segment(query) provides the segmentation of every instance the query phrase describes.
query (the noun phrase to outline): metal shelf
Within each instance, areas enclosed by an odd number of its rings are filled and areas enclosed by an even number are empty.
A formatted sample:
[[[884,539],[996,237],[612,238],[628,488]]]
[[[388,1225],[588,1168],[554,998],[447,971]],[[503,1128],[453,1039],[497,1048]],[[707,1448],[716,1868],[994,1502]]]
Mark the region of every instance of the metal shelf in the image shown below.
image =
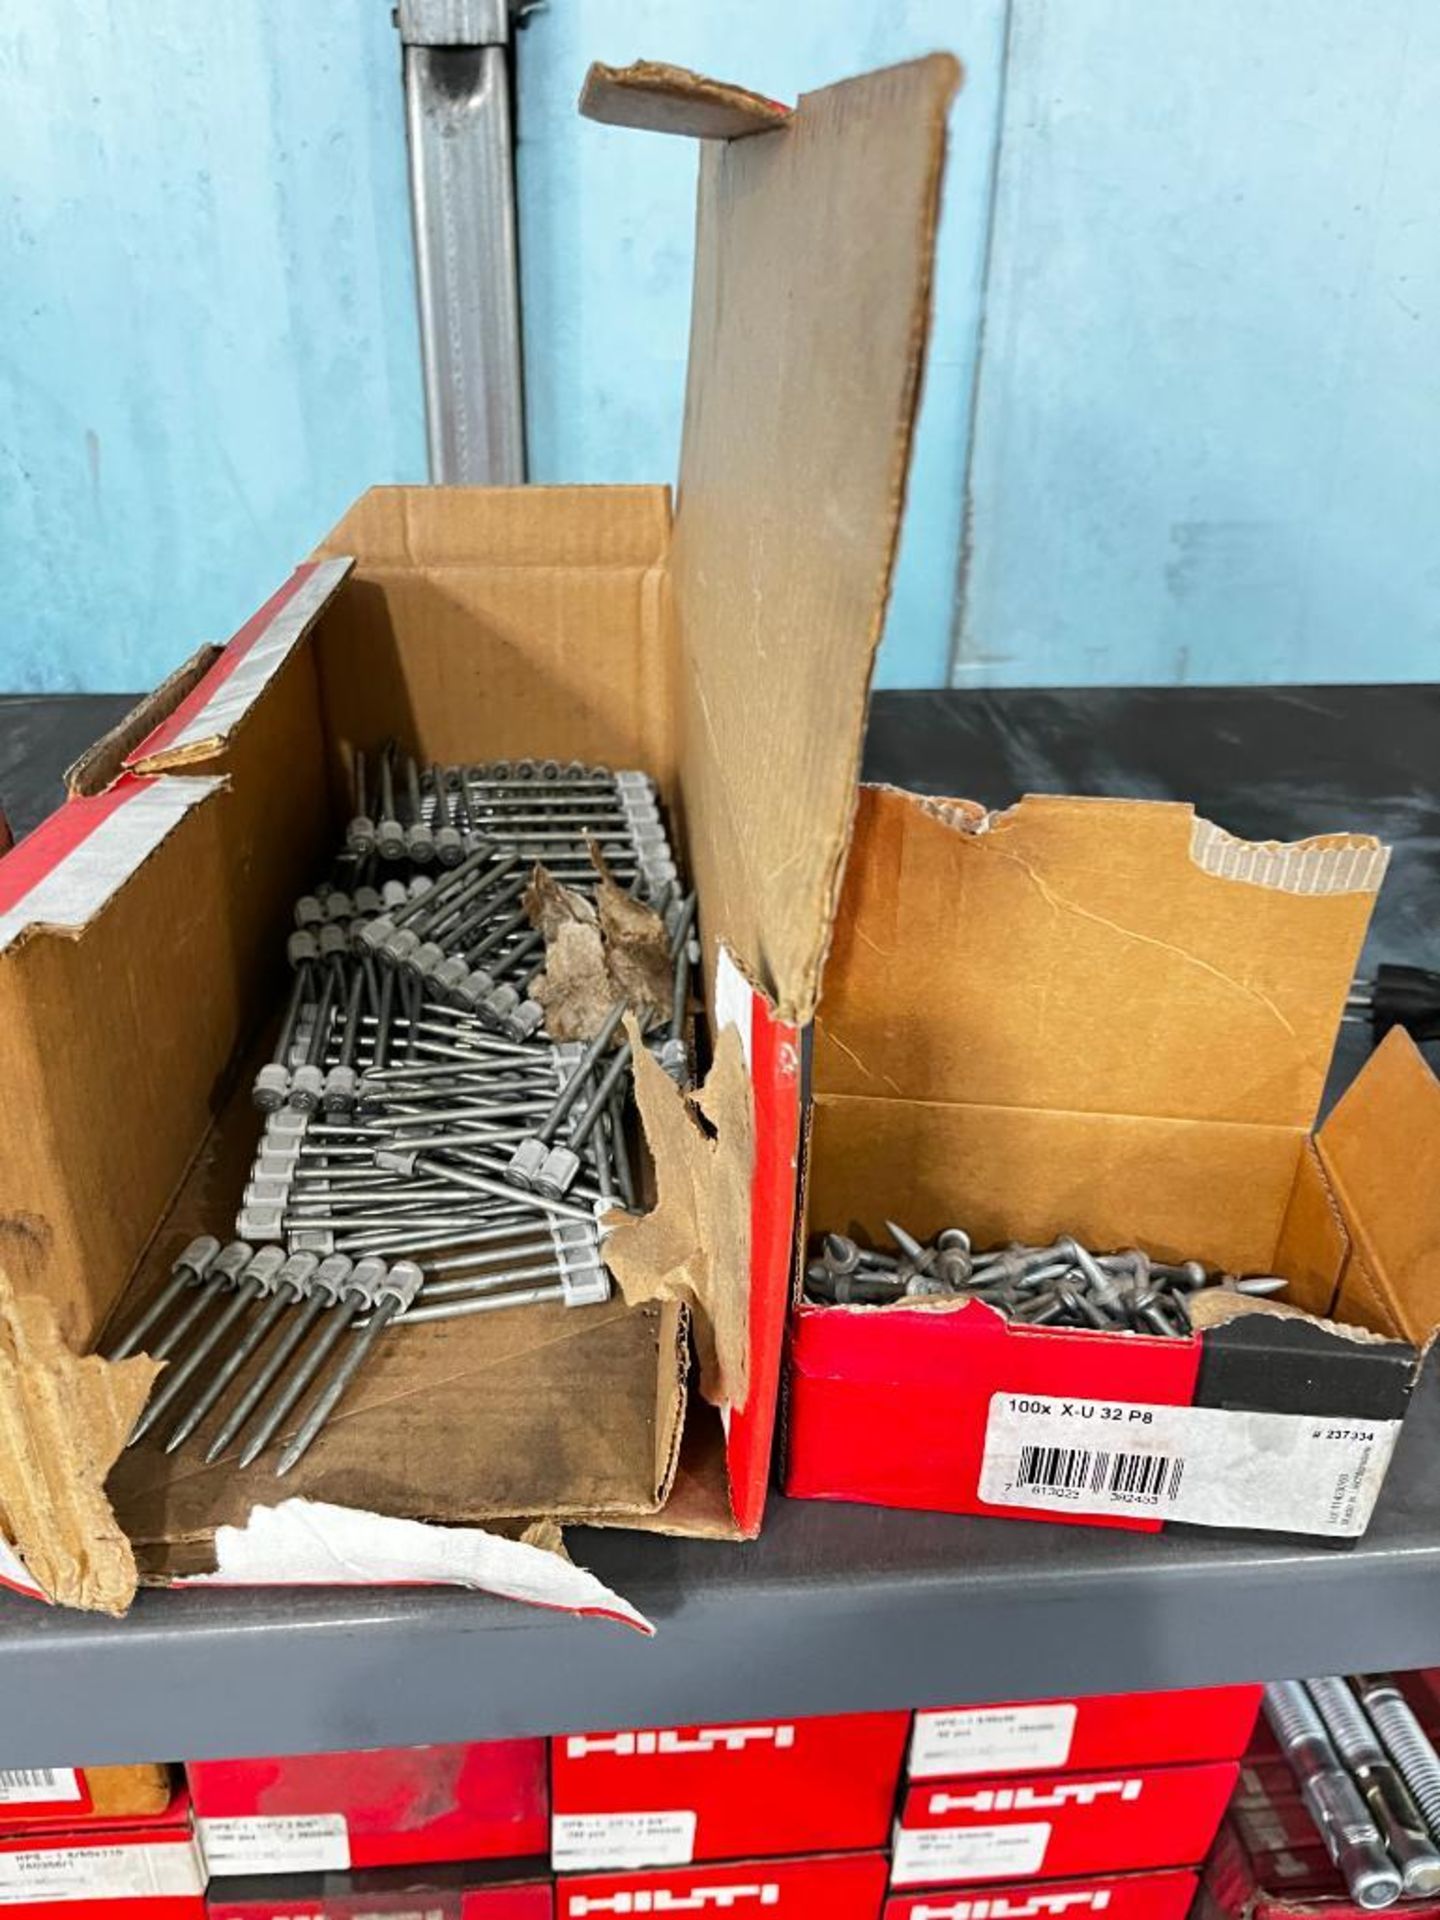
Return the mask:
[[[14,1597],[0,1606],[0,1767],[406,1744],[618,1724],[677,1723],[1225,1682],[1440,1661],[1440,1495],[1432,1465],[1440,1451],[1440,1388],[1432,1374],[1422,1385],[1370,1535],[1348,1550],[1178,1532],[1158,1537],[776,1500],[761,1541],[743,1546],[596,1532],[571,1536],[573,1554],[643,1609],[659,1628],[655,1638],[464,1593],[419,1590],[147,1593],[123,1622],[52,1611]]]
[[[0,1767],[363,1747],[633,1723],[673,1723],[1208,1683],[1440,1662],[1440,1390],[1432,1370],[1421,1386],[1370,1535],[1348,1550],[1178,1532],[1157,1537],[775,1500],[762,1540],[745,1547],[597,1531],[571,1535],[572,1553],[656,1621],[656,1638],[454,1591],[390,1590],[146,1594],[123,1622],[63,1613],[0,1594]],[[1402,844],[1371,948],[1374,958],[1422,960],[1440,862],[1440,804],[1429,795],[1440,693],[1414,689],[880,696],[866,772],[999,803],[1021,788],[1184,794],[1235,831],[1283,836],[1338,826],[1369,826]]]

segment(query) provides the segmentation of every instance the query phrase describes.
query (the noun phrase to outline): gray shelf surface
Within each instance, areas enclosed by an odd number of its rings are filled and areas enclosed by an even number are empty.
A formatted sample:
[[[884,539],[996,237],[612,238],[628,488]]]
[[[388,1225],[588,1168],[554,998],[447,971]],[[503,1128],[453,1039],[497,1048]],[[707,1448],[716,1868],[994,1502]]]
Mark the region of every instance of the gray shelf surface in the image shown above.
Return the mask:
[[[65,1613],[0,1594],[0,1766],[90,1763],[404,1744],[608,1725],[677,1723],[1197,1684],[1440,1662],[1440,1391],[1432,1368],[1419,1391],[1371,1531],[1351,1549],[1175,1532],[1160,1537],[774,1500],[762,1540],[737,1546],[592,1531],[571,1535],[571,1551],[654,1620],[656,1637],[449,1590],[367,1590],[146,1593],[123,1622]],[[1440,829],[1432,759],[1440,694],[1425,688],[880,696],[872,723],[867,773],[997,803],[1024,789],[1185,795],[1236,832],[1284,837],[1341,826],[1369,827],[1398,843],[1395,866],[1370,949],[1371,958],[1431,962]],[[0,795],[21,825],[35,817],[37,788],[124,703],[0,703]],[[1336,1078],[1344,1079],[1364,1050],[1353,1031],[1342,1048]]]

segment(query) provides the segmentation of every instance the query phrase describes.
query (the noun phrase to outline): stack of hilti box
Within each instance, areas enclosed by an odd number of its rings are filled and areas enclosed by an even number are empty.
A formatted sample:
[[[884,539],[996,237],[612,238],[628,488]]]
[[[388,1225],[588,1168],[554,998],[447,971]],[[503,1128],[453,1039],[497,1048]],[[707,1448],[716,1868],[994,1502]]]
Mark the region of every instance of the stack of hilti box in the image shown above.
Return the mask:
[[[1356,1920],[1365,1909],[1353,1899],[1303,1799],[1299,1782],[1268,1723],[1262,1716],[1242,1760],[1234,1800],[1205,1867],[1205,1896],[1196,1911],[1205,1920],[1303,1920],[1313,1913],[1320,1920]],[[1399,1688],[1426,1734],[1440,1745],[1440,1668],[1396,1675]],[[1440,1916],[1440,1896],[1405,1897],[1401,1910],[1408,1916]]]
[[[1109,1920],[1184,1920],[1197,1887],[1197,1876],[1233,1790],[1261,1697],[1259,1687],[1241,1687],[1019,1703],[916,1713],[895,1839],[886,1920],[1011,1920],[1104,1912]]]
[[[552,1862],[556,1870],[556,1920],[623,1920],[623,1916],[707,1912],[779,1920],[877,1920],[886,1890],[888,1841],[909,1723],[908,1713],[892,1712],[749,1723],[583,1733],[557,1737],[551,1744]]]
[[[65,1768],[0,1769],[0,1905],[9,1920],[138,1920],[204,1920],[205,1873],[191,1827],[188,1795],[174,1786],[166,1767],[129,1766],[85,1770]]]
[[[190,1763],[188,1771],[200,1844],[212,1877],[208,1910],[211,1920],[376,1920],[551,1920],[545,1742],[539,1738],[296,1757]]]

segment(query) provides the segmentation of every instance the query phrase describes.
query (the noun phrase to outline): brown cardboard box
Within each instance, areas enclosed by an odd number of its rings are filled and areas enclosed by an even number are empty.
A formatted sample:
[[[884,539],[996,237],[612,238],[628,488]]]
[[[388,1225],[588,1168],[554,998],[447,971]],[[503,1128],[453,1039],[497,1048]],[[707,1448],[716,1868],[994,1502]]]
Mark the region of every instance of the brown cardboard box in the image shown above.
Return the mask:
[[[243,1068],[280,991],[274,961],[294,897],[337,837],[347,753],[394,732],[432,759],[554,754],[647,769],[658,781],[698,894],[712,1024],[723,1029],[698,1115],[641,1056],[639,1100],[657,1165],[658,1209],[610,1244],[627,1300],[566,1319],[558,1307],[426,1327],[384,1344],[345,1411],[283,1490],[414,1519],[462,1522],[578,1515],[724,1534],[756,1531],[764,1498],[792,1227],[797,1061],[793,1027],[812,1013],[852,811],[867,684],[888,590],[924,346],[945,122],[959,69],[940,55],[807,96],[791,115],[668,69],[591,77],[586,108],[612,119],[710,135],[717,110],[741,117],[732,138],[706,140],[700,170],[694,310],[678,513],[664,488],[380,489],[361,498],[320,552],[177,702],[152,698],[147,738],[78,769],[79,795],[0,870],[0,1077],[15,1105],[0,1156],[0,1515],[31,1577],[50,1596],[87,1607],[124,1608],[136,1583],[211,1566],[215,1529],[278,1497],[273,1476],[120,1447],[154,1375],[150,1361],[82,1359],[129,1289],[150,1287],[194,1231],[226,1230],[257,1133]],[[687,1322],[694,1315],[710,1406],[686,1401]]]
[[[1029,796],[1007,812],[864,789],[817,1024],[802,1236],[833,1228],[885,1245],[889,1218],[922,1235],[960,1224],[979,1248],[1073,1233],[1087,1244],[1290,1277],[1289,1306],[1217,1293],[1197,1298],[1190,1340],[1009,1324],[982,1303],[927,1301],[891,1307],[797,1306],[792,1331],[786,1488],[791,1494],[1155,1529],[1165,1518],[1352,1538],[1364,1528],[1440,1304],[1440,1087],[1403,1032],[1392,1033],[1321,1129],[1310,1132],[1385,854],[1367,835],[1332,834],[1291,847],[1241,844],[1182,805]],[[1038,1434],[1033,1484],[1010,1451],[1022,1421]],[[1154,1458],[1164,1469],[1105,1481],[1114,1462]]]

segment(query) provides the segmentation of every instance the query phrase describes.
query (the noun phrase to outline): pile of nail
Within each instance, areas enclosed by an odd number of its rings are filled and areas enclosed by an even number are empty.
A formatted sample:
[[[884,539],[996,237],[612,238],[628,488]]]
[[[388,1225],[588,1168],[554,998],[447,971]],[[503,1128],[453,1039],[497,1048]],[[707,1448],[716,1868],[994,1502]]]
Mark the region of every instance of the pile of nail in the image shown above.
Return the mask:
[[[1264,1298],[1284,1292],[1287,1282],[1277,1275],[1234,1276],[1212,1271],[1198,1261],[1164,1262],[1134,1248],[1099,1255],[1067,1235],[1041,1247],[1014,1243],[989,1251],[974,1252],[969,1234],[957,1227],[943,1229],[924,1243],[893,1221],[885,1222],[895,1251],[869,1249],[838,1232],[821,1235],[806,1268],[806,1295],[821,1304],[885,1305],[923,1297],[982,1301],[1012,1321],[1037,1325],[1179,1337],[1191,1334],[1190,1297],[1205,1288],[1220,1288]]]
[[[1384,1909],[1402,1898],[1432,1897],[1440,1890],[1440,1756],[1392,1677],[1381,1675],[1273,1683],[1265,1688],[1265,1715],[1289,1763],[1305,1805],[1354,1902],[1364,1909]],[[1254,1817],[1243,1807],[1236,1812],[1243,1831]],[[1278,1843],[1289,1848],[1293,1840],[1282,1834]]]
[[[170,1419],[162,1444],[173,1452],[220,1410],[207,1462],[241,1442],[240,1464],[249,1465],[282,1431],[313,1385],[319,1390],[275,1467],[283,1475],[309,1450],[384,1331],[550,1302],[575,1309],[604,1303],[612,1290],[601,1252],[606,1214],[638,1204],[629,1146],[632,1044],[620,1033],[628,1002],[618,997],[589,1043],[550,1041],[527,983],[545,964],[544,942],[522,900],[537,865],[574,892],[593,894],[603,873],[659,915],[669,947],[670,1012],[644,1041],[677,1084],[689,1076],[686,1024],[695,947],[695,896],[682,896],[652,786],[646,775],[536,761],[428,769],[390,749],[355,759],[355,811],[329,877],[297,902],[287,951],[293,974],[274,1047],[252,1086],[264,1127],[229,1245],[204,1235],[186,1248],[153,1302],[106,1354],[117,1359],[141,1349],[169,1363],[129,1440],[132,1445]]]

